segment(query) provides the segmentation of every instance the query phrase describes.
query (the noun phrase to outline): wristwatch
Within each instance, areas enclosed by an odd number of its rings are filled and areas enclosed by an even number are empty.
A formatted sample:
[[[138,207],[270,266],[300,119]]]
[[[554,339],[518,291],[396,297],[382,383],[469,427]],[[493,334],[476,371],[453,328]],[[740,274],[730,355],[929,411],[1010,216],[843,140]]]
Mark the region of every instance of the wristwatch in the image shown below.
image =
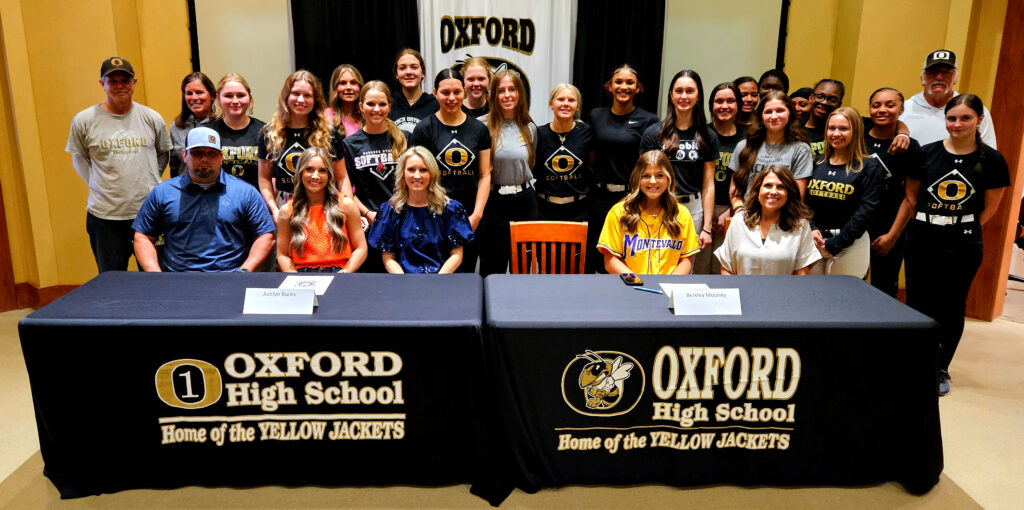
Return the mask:
[[[249,273],[250,271],[242,266],[234,271],[236,273]]]

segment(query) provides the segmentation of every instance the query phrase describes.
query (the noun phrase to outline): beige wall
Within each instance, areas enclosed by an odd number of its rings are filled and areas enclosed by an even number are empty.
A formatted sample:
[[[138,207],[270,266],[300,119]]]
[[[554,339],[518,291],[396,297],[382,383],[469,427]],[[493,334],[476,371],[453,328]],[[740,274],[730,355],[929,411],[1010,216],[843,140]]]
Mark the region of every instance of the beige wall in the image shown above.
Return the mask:
[[[255,103],[253,116],[264,121],[269,121],[276,106],[278,96],[285,79],[294,69],[289,4],[288,0],[196,0],[196,9],[200,60],[202,69],[215,83],[226,73],[235,72],[243,76],[250,85]]]
[[[98,81],[101,60],[118,54],[132,62],[139,79],[135,100],[153,107],[167,119],[173,118],[180,104],[179,79],[190,71],[186,3],[151,0],[111,0],[73,1],[47,0],[0,0],[0,16],[8,90],[3,109],[4,122],[14,127],[3,131],[3,147],[11,148],[0,161],[0,183],[3,187],[16,281],[31,283],[39,287],[82,283],[97,274],[84,226],[87,188],[72,168],[70,156],[64,152],[71,118],[81,110],[105,98]]]
[[[706,93],[719,83],[731,81],[740,76],[750,75],[757,79],[764,71],[775,67],[781,6],[781,1],[720,0],[713,2],[696,2],[689,0],[667,0],[661,83],[658,115],[663,117],[665,113],[666,95],[671,86],[668,82],[679,70],[692,69],[699,73]]]
[[[810,86],[820,78],[831,77],[842,80],[848,89],[844,103],[865,113],[870,92],[882,86],[896,87],[908,97],[921,90],[920,74],[925,54],[937,49],[950,49],[958,54],[961,73],[959,91],[977,93],[987,104],[991,102],[1007,0],[944,0],[895,2],[890,0],[793,0],[791,4],[785,68],[794,86]]]

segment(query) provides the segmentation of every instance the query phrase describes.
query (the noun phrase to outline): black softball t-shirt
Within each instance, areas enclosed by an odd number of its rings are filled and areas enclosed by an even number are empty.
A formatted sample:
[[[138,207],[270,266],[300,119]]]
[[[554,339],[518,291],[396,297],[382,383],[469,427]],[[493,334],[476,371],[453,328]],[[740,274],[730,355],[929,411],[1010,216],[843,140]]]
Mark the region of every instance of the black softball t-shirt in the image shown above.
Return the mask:
[[[747,126],[736,124],[736,133],[729,136],[723,136],[716,131],[713,126],[709,124],[709,130],[713,131],[716,135],[719,143],[719,155],[716,162],[714,178],[715,182],[715,205],[723,205],[727,206],[731,205],[729,193],[732,171],[729,167],[730,161],[736,156],[735,151],[737,144],[745,137],[747,130]]]
[[[387,133],[370,134],[361,129],[344,139],[346,150],[346,168],[356,196],[369,210],[379,211],[381,204],[389,200],[394,192],[396,161],[392,153],[392,143]]]
[[[839,234],[826,240],[826,249],[834,255],[851,245],[866,232],[867,228],[874,222],[881,199],[883,182],[879,177],[879,163],[873,156],[864,160],[862,169],[858,171],[848,171],[845,165],[834,165],[827,162],[816,165],[806,191],[805,204],[814,211],[813,222],[814,228],[824,230],[839,230]]]
[[[703,187],[703,168],[705,162],[716,161],[718,157],[719,149],[717,138],[714,133],[709,131],[703,150],[697,140],[695,127],[691,127],[685,130],[674,129],[678,140],[678,147],[673,151],[665,151],[674,170],[675,192],[679,196],[700,194]],[[657,124],[648,128],[644,133],[641,141],[638,155],[651,150],[665,150],[660,140],[661,125]]]
[[[246,127],[240,130],[231,129],[222,119],[218,119],[211,127],[218,132],[221,138],[221,148],[223,156],[222,170],[249,183],[258,189],[259,133],[265,124],[260,120],[250,117],[250,121]]]
[[[409,146],[424,146],[435,156],[441,175],[440,183],[449,195],[463,203],[469,213],[473,210],[479,177],[480,151],[491,149],[491,138],[485,125],[476,119],[467,116],[464,122],[457,126],[448,126],[441,122],[436,115],[429,115],[418,124],[409,139]],[[466,203],[467,198],[473,199]]]
[[[984,208],[984,195],[987,190],[1009,186],[1010,182],[1008,167],[1004,158],[999,152],[984,144],[980,145],[977,150],[969,154],[957,155],[948,152],[941,141],[923,146],[921,164],[906,175],[920,181],[920,188],[917,200],[916,211],[934,215],[957,216],[974,213],[976,221],[980,221],[980,215]]]
[[[301,154],[311,145],[308,141],[309,128],[285,128],[285,140],[280,153],[272,159],[268,148],[269,141],[266,136],[265,130],[261,131],[258,141],[258,158],[270,160],[273,170],[273,176],[276,180],[276,188],[278,192],[292,193],[294,188],[295,174]],[[344,158],[344,148],[343,137],[337,130],[331,127],[331,145],[330,150],[332,158],[336,160]]]
[[[591,149],[593,136],[589,126],[581,122],[576,122],[573,128],[566,133],[556,133],[551,129],[550,124],[539,127],[537,133],[537,144],[533,174],[536,179],[536,191],[555,197],[573,197],[589,193],[588,176],[588,155]]]

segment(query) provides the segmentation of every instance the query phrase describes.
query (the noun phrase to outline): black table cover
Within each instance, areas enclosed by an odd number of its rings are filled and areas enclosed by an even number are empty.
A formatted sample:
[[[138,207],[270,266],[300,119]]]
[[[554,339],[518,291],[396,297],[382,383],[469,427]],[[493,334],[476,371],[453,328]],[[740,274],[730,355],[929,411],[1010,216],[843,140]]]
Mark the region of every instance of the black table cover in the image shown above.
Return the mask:
[[[498,403],[498,420],[505,425],[512,463],[504,483],[529,491],[568,484],[632,484],[653,482],[684,486],[726,483],[749,485],[857,485],[896,480],[915,493],[926,492],[938,481],[943,463],[935,378],[936,356],[935,323],[854,277],[795,277],[645,276],[646,287],[658,288],[657,282],[706,283],[712,288],[740,288],[743,316],[676,316],[669,310],[667,296],[630,289],[615,276],[492,276],[485,280],[488,365],[494,370],[488,391]]]
[[[477,422],[477,369],[481,361],[482,281],[477,275],[407,276],[349,274],[337,276],[312,315],[242,315],[245,287],[278,287],[284,274],[151,274],[111,272],[101,275],[57,301],[25,318],[18,326],[31,383],[45,472],[65,498],[136,488],[169,488],[192,484],[222,486],[287,485],[447,484],[472,482],[479,477],[475,447],[482,429]]]

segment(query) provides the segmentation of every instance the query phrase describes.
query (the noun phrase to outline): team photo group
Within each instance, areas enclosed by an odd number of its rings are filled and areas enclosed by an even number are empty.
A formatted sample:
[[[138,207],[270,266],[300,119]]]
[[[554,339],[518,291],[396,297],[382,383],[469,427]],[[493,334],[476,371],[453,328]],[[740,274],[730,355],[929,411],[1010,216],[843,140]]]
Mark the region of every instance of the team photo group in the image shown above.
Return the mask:
[[[421,53],[407,48],[396,55],[391,76],[367,81],[353,65],[338,65],[327,84],[303,69],[286,76],[280,94],[270,120],[252,118],[254,99],[245,77],[230,72],[217,80],[195,71],[181,81],[181,108],[168,129],[159,113],[132,100],[137,76],[129,60],[114,56],[101,63],[100,82],[107,99],[82,111],[72,120],[67,145],[76,172],[89,186],[86,229],[99,271],[126,271],[132,254],[143,271],[454,273],[502,274],[509,271],[511,221],[587,222],[584,273],[855,275],[895,298],[904,261],[907,304],[938,321],[942,331],[937,383],[939,394],[949,393],[948,367],[963,331],[966,297],[983,255],[981,224],[991,218],[1010,179],[1006,162],[997,150],[991,116],[976,94],[957,94],[958,62],[954,52],[939,49],[924,56],[920,92],[881,88],[871,94],[867,104],[844,105],[844,83],[828,78],[792,90],[786,73],[776,69],[710,86],[693,70],[680,70],[668,83],[664,119],[633,104],[645,80],[629,64],[609,65],[605,87],[611,106],[595,108],[583,119],[580,90],[568,82],[532,94],[533,102],[548,101],[549,118],[532,119],[525,80],[516,70],[493,68],[484,58],[472,58],[429,76]]]

